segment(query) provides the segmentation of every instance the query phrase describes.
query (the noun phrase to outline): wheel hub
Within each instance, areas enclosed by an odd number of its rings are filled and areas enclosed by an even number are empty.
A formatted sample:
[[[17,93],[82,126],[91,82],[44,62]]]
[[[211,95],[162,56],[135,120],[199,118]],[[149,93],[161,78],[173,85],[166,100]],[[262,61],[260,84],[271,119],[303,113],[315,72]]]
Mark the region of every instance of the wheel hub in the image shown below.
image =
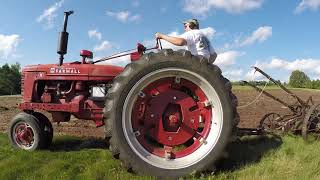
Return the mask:
[[[182,122],[181,112],[181,108],[180,105],[176,104],[169,104],[166,109],[163,118],[162,117],[163,122],[163,126],[165,131],[170,132],[177,132]]]
[[[193,136],[194,132],[187,129],[198,129],[198,123],[194,121],[196,118],[196,113],[189,112],[188,108],[196,105],[192,98],[182,92],[174,90],[170,90],[166,92],[159,95],[151,100],[151,106],[146,112],[148,118],[149,113],[153,124],[152,128],[149,131],[151,137],[160,143],[168,146],[179,145],[184,143]],[[180,126],[184,126],[187,128],[180,128]],[[193,122],[190,122],[192,118]]]
[[[17,143],[21,146],[29,147],[32,146],[34,139],[34,135],[32,130],[28,124],[20,124],[16,126],[15,131],[15,136]]]

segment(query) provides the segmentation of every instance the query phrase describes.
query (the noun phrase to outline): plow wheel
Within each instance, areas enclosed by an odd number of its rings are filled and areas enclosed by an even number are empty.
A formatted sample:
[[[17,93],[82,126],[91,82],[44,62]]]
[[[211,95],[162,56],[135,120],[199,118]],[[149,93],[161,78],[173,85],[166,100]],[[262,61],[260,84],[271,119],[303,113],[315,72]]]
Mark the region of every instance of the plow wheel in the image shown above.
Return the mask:
[[[279,114],[275,113],[268,113],[261,119],[259,127],[260,128],[264,131],[268,133],[274,133],[278,135],[280,135],[284,133],[285,132],[285,128],[281,123],[282,118]]]
[[[110,140],[110,148],[114,155],[119,154],[120,159],[126,167],[138,173],[156,176],[176,177],[185,175],[195,171],[212,170],[216,161],[224,152],[225,147],[231,139],[232,131],[238,122],[238,115],[236,111],[236,97],[232,94],[230,82],[221,76],[221,71],[217,66],[207,63],[207,60],[193,56],[187,51],[175,52],[171,50],[164,50],[159,53],[151,53],[143,56],[139,61],[129,64],[121,74],[115,78],[112,88],[109,90],[106,101],[105,116],[109,122],[109,127],[112,131],[112,136]]]
[[[302,130],[301,132],[304,139],[307,140],[307,137],[308,133],[312,132],[315,133],[319,133],[320,131],[320,123],[319,125],[320,119],[320,104],[315,104],[314,106],[313,104],[307,112],[304,119],[303,118]]]

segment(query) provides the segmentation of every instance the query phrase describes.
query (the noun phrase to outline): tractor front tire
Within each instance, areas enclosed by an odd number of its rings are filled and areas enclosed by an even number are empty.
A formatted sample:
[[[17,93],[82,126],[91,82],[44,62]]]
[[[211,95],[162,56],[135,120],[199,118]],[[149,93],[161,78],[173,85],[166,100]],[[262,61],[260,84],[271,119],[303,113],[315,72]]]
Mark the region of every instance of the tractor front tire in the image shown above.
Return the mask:
[[[48,118],[43,114],[39,112],[35,112],[31,114],[36,117],[40,126],[40,128],[43,133],[44,137],[44,141],[42,145],[43,147],[41,148],[47,148],[51,145],[53,137],[53,129],[52,124]]]
[[[42,130],[37,118],[33,115],[22,112],[22,113],[17,114],[11,121],[9,125],[8,135],[10,141],[13,146],[13,147],[31,151],[37,150],[42,148],[45,141],[45,138]]]
[[[188,51],[182,50],[175,52],[168,48],[157,53],[146,54],[139,60],[127,65],[122,73],[117,76],[108,92],[104,111],[109,130],[111,130],[110,149],[114,155],[118,155],[123,165],[137,173],[162,177],[180,177],[198,171],[213,170],[215,162],[225,154],[225,148],[234,135],[239,119],[236,109],[237,99],[231,91],[231,83],[221,75],[221,69],[215,65],[208,63],[207,59],[200,56],[194,56]]]

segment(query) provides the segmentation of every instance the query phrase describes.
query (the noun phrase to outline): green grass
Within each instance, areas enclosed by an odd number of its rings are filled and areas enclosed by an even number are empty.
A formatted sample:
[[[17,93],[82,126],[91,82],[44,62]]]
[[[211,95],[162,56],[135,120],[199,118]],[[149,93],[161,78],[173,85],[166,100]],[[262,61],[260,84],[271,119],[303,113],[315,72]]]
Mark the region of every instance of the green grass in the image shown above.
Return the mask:
[[[251,137],[242,139],[242,141],[234,144],[229,147],[230,157],[223,162],[225,167],[216,175],[216,179],[236,179],[251,180],[258,179],[262,180],[287,179],[305,180],[314,179],[320,179],[320,141],[312,140],[307,143],[300,137],[290,136],[289,135],[281,139],[273,137]]]
[[[12,149],[5,134],[0,134],[0,179],[154,179],[153,177],[139,176],[129,173],[122,169],[119,160],[114,160],[102,141],[95,139],[83,139],[63,136],[55,138],[50,150],[45,151],[29,152],[20,150]],[[220,161],[215,174],[209,173],[190,175],[187,179],[241,179],[245,180],[284,179],[320,179],[320,142],[313,140],[306,144],[300,137],[291,136],[287,136],[282,139],[270,136],[253,136],[241,138],[241,140],[231,144],[228,148],[229,156]]]
[[[0,134],[0,180],[15,179],[84,179],[154,179],[151,177],[147,177],[137,176],[127,172],[121,168],[120,161],[113,159],[111,153],[106,148],[102,140],[87,139],[83,139],[72,137],[68,137],[64,136],[55,138],[53,144],[49,150],[44,151],[30,152],[14,149],[10,147],[7,136],[4,134]]]

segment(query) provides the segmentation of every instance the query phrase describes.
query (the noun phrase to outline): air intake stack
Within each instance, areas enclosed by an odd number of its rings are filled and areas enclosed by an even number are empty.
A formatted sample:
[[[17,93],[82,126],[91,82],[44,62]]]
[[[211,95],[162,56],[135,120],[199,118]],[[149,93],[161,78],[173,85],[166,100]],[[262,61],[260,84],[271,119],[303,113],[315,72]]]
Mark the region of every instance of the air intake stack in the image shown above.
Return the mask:
[[[59,37],[57,53],[60,55],[59,62],[60,67],[63,63],[64,55],[67,54],[68,38],[69,33],[67,32],[68,16],[74,13],[73,11],[67,11],[69,12],[64,12],[64,22],[63,31],[59,33]]]

